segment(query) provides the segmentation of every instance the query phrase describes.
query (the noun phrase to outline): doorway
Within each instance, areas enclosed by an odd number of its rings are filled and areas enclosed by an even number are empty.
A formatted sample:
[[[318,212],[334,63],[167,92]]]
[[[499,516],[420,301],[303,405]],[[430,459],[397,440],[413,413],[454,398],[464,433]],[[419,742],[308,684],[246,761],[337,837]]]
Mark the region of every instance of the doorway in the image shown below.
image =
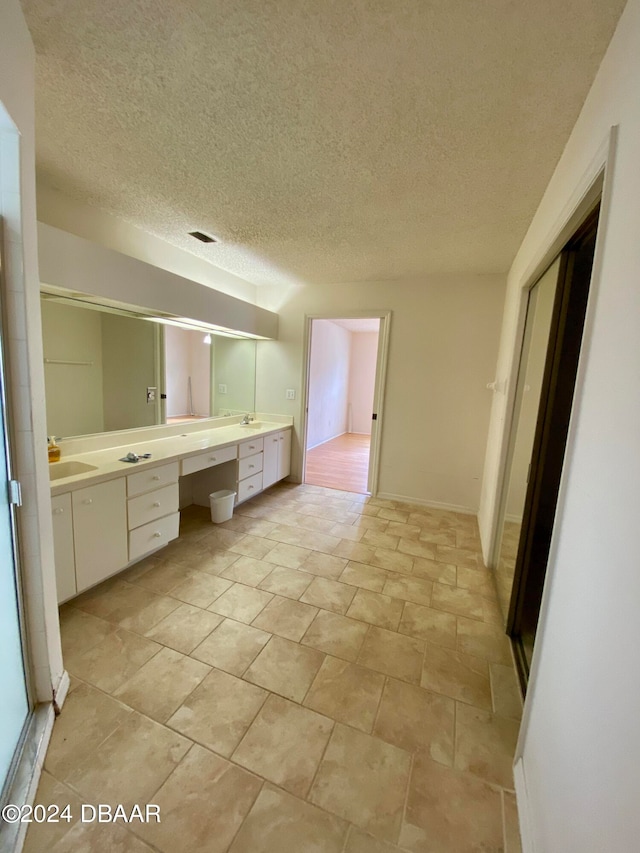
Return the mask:
[[[19,757],[31,711],[31,705],[28,693],[25,662],[20,590],[15,503],[11,464],[8,405],[4,351],[4,325],[6,318],[3,302],[3,286],[0,286],[0,379],[0,651],[0,680],[3,698],[0,707],[0,805],[4,805]],[[0,285],[3,285],[2,247],[3,243],[2,221],[0,219]]]
[[[511,638],[519,677],[524,691],[528,682],[542,598],[570,420],[594,257],[599,215],[599,204],[588,216],[549,268],[530,290],[518,376],[502,506],[502,532],[496,574],[499,595],[506,614],[506,629]],[[508,596],[508,613],[505,607]]]
[[[377,475],[378,441],[381,420],[382,396],[389,314],[385,312],[377,315],[350,317],[308,317],[307,336],[307,358],[303,474],[303,483],[362,494],[375,493]]]

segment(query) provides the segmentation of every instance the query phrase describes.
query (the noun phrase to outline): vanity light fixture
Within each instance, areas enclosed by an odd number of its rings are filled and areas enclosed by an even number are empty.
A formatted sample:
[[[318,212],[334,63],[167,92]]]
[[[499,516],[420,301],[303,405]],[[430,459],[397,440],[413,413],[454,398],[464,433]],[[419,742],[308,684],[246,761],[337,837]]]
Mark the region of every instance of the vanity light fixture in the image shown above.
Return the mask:
[[[142,317],[142,319],[166,325],[170,325],[185,329],[203,332],[206,334],[215,334],[216,336],[227,337],[237,339],[264,340],[269,339],[255,334],[228,329],[224,327],[180,317],[172,318],[165,316],[159,316],[155,315]]]
[[[204,344],[211,345],[212,342],[210,334],[206,334],[203,340]]]

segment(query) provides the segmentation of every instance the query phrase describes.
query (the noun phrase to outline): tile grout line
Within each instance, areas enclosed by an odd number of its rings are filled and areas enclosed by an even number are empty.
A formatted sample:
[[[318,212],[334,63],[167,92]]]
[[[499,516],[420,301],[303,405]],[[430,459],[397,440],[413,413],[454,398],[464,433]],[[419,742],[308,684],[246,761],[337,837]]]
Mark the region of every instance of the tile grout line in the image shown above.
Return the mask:
[[[382,689],[379,696],[373,722],[371,729],[369,733],[372,737],[375,730],[383,700],[387,687],[390,676],[384,675],[384,679]]]
[[[504,849],[505,853],[509,853],[508,847],[508,843],[506,821],[505,791],[501,788],[501,809],[502,827],[503,841]]]
[[[332,727],[324,749],[323,754],[318,765],[317,765],[315,774],[307,793],[309,795],[315,785],[318,773],[323,761],[329,744],[335,732],[338,721],[332,720]],[[383,687],[379,697],[374,719],[372,730],[374,729],[378,719],[381,705],[384,694],[386,689],[389,682],[389,676],[382,672],[384,679],[383,683]],[[355,662],[351,661],[347,662],[351,664],[356,662],[356,665],[362,665],[357,663],[360,661],[362,650],[366,642],[366,639],[369,635],[372,627],[376,627],[370,623],[366,622],[362,622],[359,620],[361,624],[365,624],[367,629],[363,638],[363,641],[358,651]],[[456,747],[458,736],[458,720],[457,716],[458,708],[458,700],[453,700],[454,704],[454,766],[455,764],[455,756],[457,751]],[[402,610],[401,614],[399,618],[399,622],[393,630],[396,635],[405,636],[400,633],[398,629],[401,623],[402,617],[404,613],[409,602],[405,599],[398,599],[394,596],[391,596],[392,600],[397,600],[402,601]],[[255,721],[255,720],[264,706],[264,704],[268,699],[269,695],[278,695],[277,693],[275,694],[272,691],[266,690],[267,695],[262,704],[256,713],[253,719],[247,728],[245,732],[245,736]],[[305,695],[300,702],[294,703],[302,708],[306,707],[303,704],[306,699],[316,680],[318,675],[319,668],[311,684],[305,693]],[[387,574],[387,578],[398,578],[407,575],[402,572],[398,572],[394,569],[384,570]],[[319,614],[321,610],[324,611],[324,608],[320,608],[314,616],[313,622],[308,626],[303,635],[298,641],[295,641],[297,645],[302,646],[302,641],[307,634],[311,626]],[[456,651],[458,646],[459,636],[459,619],[459,615],[454,613],[455,621]],[[112,623],[107,619],[103,619],[103,617],[98,616],[94,616],[94,614],[85,611],[83,611],[89,615],[99,619],[102,621],[114,626],[115,631],[116,630],[122,627],[117,623]],[[216,631],[219,626],[218,624],[203,640],[198,642],[194,648],[188,653],[184,656],[190,657],[195,649],[196,648]],[[157,593],[153,590],[150,590],[151,595],[156,595],[154,596],[160,597],[167,596],[165,597],[174,598],[170,594],[175,587],[170,587],[172,588],[165,593]],[[124,706],[124,703],[119,700],[111,694],[101,690],[100,688],[96,688],[92,685],[89,686],[94,689],[98,690],[108,696],[115,701]],[[173,648],[162,643],[158,643],[161,648],[153,654],[151,658],[142,665],[143,666],[159,654],[162,648]],[[503,836],[506,831],[505,827],[504,806],[504,789],[500,788],[502,792],[502,801],[503,811],[502,815],[503,819]],[[422,662],[423,669],[425,664],[426,649],[427,645],[423,639]],[[261,648],[256,654],[251,662],[247,666],[243,671],[243,676],[261,652],[262,650]],[[352,829],[352,826],[349,822],[344,844],[346,845]],[[491,679],[490,683],[491,685],[492,707],[495,707],[493,685],[493,680]],[[157,724],[164,726],[170,731],[175,731],[170,727],[165,723],[158,723],[158,721],[151,718],[150,719]],[[229,762],[235,766],[242,767],[242,765],[238,765],[229,758],[227,758],[224,756],[219,756],[224,760]],[[406,814],[406,810],[408,799],[409,786],[405,793],[405,804],[404,806]],[[430,604],[426,606],[433,607],[433,601],[432,603],[434,586],[432,584],[431,593]],[[188,696],[183,700],[182,704],[187,701],[190,695],[197,689],[199,685],[196,685]],[[140,634],[136,631],[131,633],[133,633],[145,639],[149,639],[144,634]],[[195,742],[191,741],[191,745],[183,757],[184,758],[191,750]],[[358,590],[363,589],[367,589],[356,585],[355,586],[354,598]],[[213,612],[211,611],[207,611],[207,608],[202,608],[196,605],[195,605],[197,609],[201,610],[204,612]],[[411,761],[411,773],[413,769],[414,756],[412,754]],[[158,568],[158,566],[151,566],[145,573],[149,572],[153,570],[153,568]],[[354,526],[357,522],[356,518],[349,523]],[[270,576],[270,575],[277,566],[278,565],[274,565],[273,568],[266,577]],[[356,729],[356,727],[351,726],[347,726],[348,728],[352,728],[356,731],[361,731],[360,729]],[[323,652],[324,655],[323,660],[323,664],[327,657],[327,654]],[[371,567],[376,568],[372,564],[366,565],[365,563],[365,567]],[[456,566],[456,585],[458,580],[457,575],[458,569]],[[191,740],[190,738],[186,737],[180,733],[179,734],[187,740]],[[140,714],[140,712],[135,709],[130,709],[134,712]],[[126,582],[133,586],[138,586],[138,584]],[[233,617],[226,617],[222,614],[217,614],[223,616],[223,618],[231,618],[233,621]],[[257,614],[252,621],[253,622],[261,614]],[[412,571],[415,565],[415,562],[413,559],[412,564]],[[261,790],[263,789],[265,783],[263,779]],[[441,608],[432,608],[442,612]],[[83,683],[89,683],[83,681],[83,679],[77,679]],[[273,510],[278,511],[277,507],[275,505]],[[288,596],[280,596],[285,599],[288,599]],[[221,550],[225,551],[226,549],[223,545]],[[334,612],[328,609],[327,613],[332,613]],[[205,664],[210,667],[212,665],[206,663],[206,661],[204,661]],[[243,825],[246,819],[246,815],[245,817],[241,825]],[[217,755],[214,750],[210,750],[212,753]],[[177,764],[175,769],[178,767],[182,760]],[[122,686],[127,683],[129,679],[124,682]],[[350,584],[344,586],[353,586],[355,585]],[[316,552],[316,549],[312,549],[312,552]],[[241,584],[245,586],[249,586],[251,585],[245,584]],[[129,677],[131,678],[135,677],[135,674]],[[172,769],[169,774],[169,777],[173,771]],[[197,661],[197,658],[192,658],[190,658]],[[218,669],[216,666],[211,669]],[[244,735],[240,742],[241,743],[244,738]],[[411,774],[410,772],[409,780],[411,779]],[[227,553],[232,553],[234,552],[227,551]],[[317,553],[326,553],[321,551]],[[273,594],[270,600],[273,600]],[[184,652],[178,652],[184,655]],[[370,670],[376,672],[379,670]],[[142,714],[141,716],[146,716],[148,715]],[[326,718],[331,720],[330,716]],[[160,619],[159,622],[163,621],[163,619]],[[482,620],[473,620],[476,621],[484,621]],[[350,540],[342,540],[346,542]],[[145,587],[141,587],[142,589],[146,589]],[[240,623],[245,625],[248,623]],[[336,654],[335,657],[340,658]],[[242,769],[246,771],[246,768],[242,768]],[[391,550],[398,550],[396,549],[388,549]],[[285,700],[288,698],[284,696]],[[332,813],[327,812],[328,815]],[[270,636],[269,641],[272,639]],[[235,747],[238,748],[239,744]],[[288,544],[287,542],[282,544]],[[251,587],[255,589],[257,587]],[[292,600],[298,600],[297,598]],[[128,628],[123,630],[129,630]],[[262,779],[264,777],[258,777]],[[409,781],[408,786],[411,783]],[[337,614],[340,615],[345,615],[343,614]],[[421,639],[419,638],[413,638],[416,639]],[[406,682],[409,683],[414,683],[412,682]],[[368,669],[370,667],[365,667]],[[223,672],[225,670],[220,670]],[[201,681],[199,684],[203,683]],[[209,750],[206,746],[205,748]],[[322,809],[323,813],[325,811]],[[247,811],[247,816],[249,813]],[[141,669],[142,667],[138,668]],[[347,563],[348,566],[348,560]],[[235,754],[235,748],[234,751]],[[506,844],[506,838],[505,841]]]
[[[415,752],[410,752],[410,767],[407,782],[404,799],[401,822],[400,823],[400,827],[395,844],[399,847],[400,845],[400,841],[404,825],[407,824],[407,814],[409,794],[413,776],[415,760]]]

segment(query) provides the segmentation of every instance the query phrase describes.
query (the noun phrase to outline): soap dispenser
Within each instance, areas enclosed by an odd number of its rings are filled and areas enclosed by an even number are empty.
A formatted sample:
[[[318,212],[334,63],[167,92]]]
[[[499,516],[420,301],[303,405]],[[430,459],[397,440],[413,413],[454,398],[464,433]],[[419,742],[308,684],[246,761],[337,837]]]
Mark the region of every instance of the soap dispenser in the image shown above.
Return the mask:
[[[61,455],[61,451],[60,447],[56,443],[56,438],[57,437],[53,436],[48,438],[48,459],[49,463],[56,462],[60,460]]]

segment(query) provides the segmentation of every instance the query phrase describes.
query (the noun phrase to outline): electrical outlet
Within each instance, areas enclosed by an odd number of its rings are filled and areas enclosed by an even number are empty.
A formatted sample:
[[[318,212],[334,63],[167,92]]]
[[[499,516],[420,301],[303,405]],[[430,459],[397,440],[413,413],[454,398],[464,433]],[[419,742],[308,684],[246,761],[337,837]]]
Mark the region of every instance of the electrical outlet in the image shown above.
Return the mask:
[[[157,393],[157,387],[147,387],[146,391],[146,395],[147,403],[155,402]]]
[[[218,387],[218,393],[221,394],[227,394],[227,385],[225,384],[219,384]]]
[[[295,400],[296,396],[296,394],[295,389],[286,389],[286,400]]]

